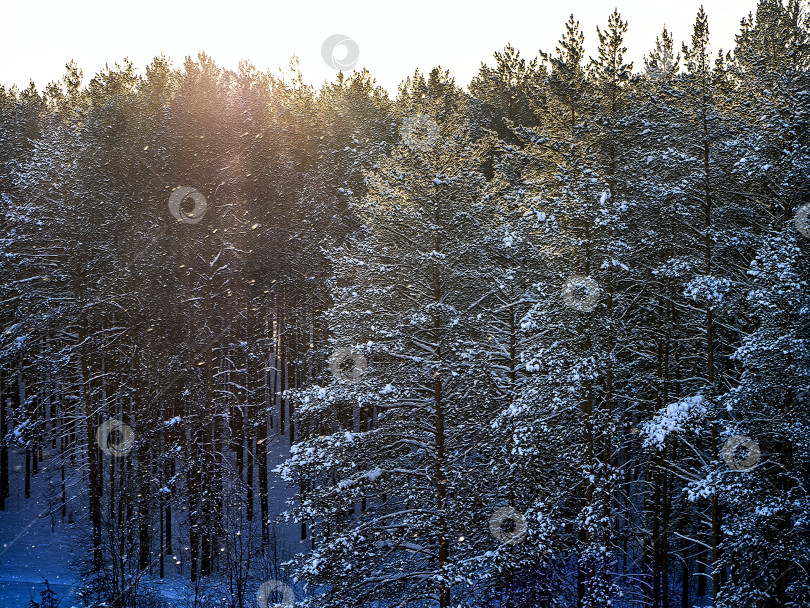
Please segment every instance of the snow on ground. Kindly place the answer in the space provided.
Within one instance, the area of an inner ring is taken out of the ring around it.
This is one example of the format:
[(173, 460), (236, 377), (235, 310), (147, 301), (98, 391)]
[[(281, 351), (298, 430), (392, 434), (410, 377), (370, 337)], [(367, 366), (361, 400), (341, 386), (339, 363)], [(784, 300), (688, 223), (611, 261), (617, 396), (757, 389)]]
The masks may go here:
[[(0, 608), (27, 608), (31, 599), (39, 601), (45, 578), (60, 601), (60, 608), (69, 608), (80, 605), (76, 596), (82, 562), (90, 556), (84, 531), (87, 526), (87, 500), (84, 494), (69, 500), (68, 518), (62, 523), (58, 505), (51, 507), (48, 500), (59, 496), (60, 474), (56, 459), (51, 462), (47, 450), (39, 472), (31, 478), (31, 498), (24, 498), (24, 453), (10, 449), (10, 497), (6, 503), (6, 511), (0, 511)], [(271, 435), (268, 447), (270, 476), (269, 487), (270, 520), (274, 520), (287, 508), (286, 501), (295, 494), (272, 470), (290, 455), (288, 438)], [(157, 580), (157, 566), (151, 578), (154, 585), (161, 587), (161, 594), (168, 598), (175, 598), (182, 594), (188, 581), (188, 573), (176, 564), (188, 561), (182, 551), (186, 528), (182, 510), (177, 508), (176, 543), (180, 549), (177, 556), (165, 557), (165, 581)], [(301, 541), (297, 524), (274, 523), (275, 531), (291, 551), (309, 547), (309, 539)], [(260, 514), (257, 485), (255, 513)], [(82, 474), (77, 470), (67, 472), (68, 477)], [(80, 480), (76, 488), (85, 488)], [(73, 496), (69, 487), (68, 497)], [(170, 600), (167, 606), (176, 604)]]
[[(4, 608), (26, 608), (30, 599), (40, 600), (40, 591), (44, 588), (43, 577), (47, 579), (52, 588), (60, 598), (70, 593), (75, 586), (76, 578), (70, 567), (78, 561), (74, 551), (75, 546), (68, 529), (60, 524), (58, 511), (51, 519), (48, 501), (49, 479), (52, 474), (57, 480), (60, 472), (49, 470), (47, 458), (41, 463), (40, 472), (31, 479), (31, 498), (24, 498), (24, 455), (10, 449), (10, 497), (6, 503), (6, 510), (0, 513), (0, 605)], [(80, 509), (80, 505), (72, 504), (71, 508), (75, 513)], [(69, 601), (63, 601), (61, 606), (70, 607)]]

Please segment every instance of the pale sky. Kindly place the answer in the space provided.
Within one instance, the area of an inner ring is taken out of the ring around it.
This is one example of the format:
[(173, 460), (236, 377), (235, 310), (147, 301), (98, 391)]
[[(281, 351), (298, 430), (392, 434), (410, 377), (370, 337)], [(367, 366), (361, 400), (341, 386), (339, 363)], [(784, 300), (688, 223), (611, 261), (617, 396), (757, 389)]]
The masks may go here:
[(140, 72), (160, 52), (170, 58), (173, 66), (181, 66), (185, 56), (205, 51), (222, 67), (236, 68), (240, 59), (250, 59), (259, 70), (284, 68), (293, 54), (298, 56), (305, 80), (319, 86), (337, 73), (321, 58), (321, 44), (332, 34), (342, 34), (355, 41), (360, 53), (356, 68), (367, 67), (375, 78), (394, 95), (399, 82), (418, 68), (425, 72), (437, 65), (448, 68), (458, 84), (465, 87), (483, 62), (491, 64), (492, 54), (510, 43), (525, 56), (533, 59), (539, 50), (553, 51), (572, 11), (583, 27), (587, 54), (596, 55), (596, 25), (604, 26), (615, 5), (629, 24), (626, 45), (637, 70), (643, 67), (642, 58), (651, 48), (665, 23), (678, 44), (689, 41), (696, 12), (702, 3), (708, 15), (713, 50), (731, 50), (740, 20), (756, 7), (756, 0), (619, 0), (607, 2), (600, 0), (543, 1), (539, 0), (474, 0), (470, 1), (414, 0), (409, 2), (300, 0), (281, 2), (276, 1), (142, 0), (138, 2), (87, 0), (0, 0), (0, 84), (26, 86), (32, 78), (41, 91), (48, 82), (62, 77), (65, 64), (73, 58), (84, 71), (85, 82), (99, 70), (128, 56)]

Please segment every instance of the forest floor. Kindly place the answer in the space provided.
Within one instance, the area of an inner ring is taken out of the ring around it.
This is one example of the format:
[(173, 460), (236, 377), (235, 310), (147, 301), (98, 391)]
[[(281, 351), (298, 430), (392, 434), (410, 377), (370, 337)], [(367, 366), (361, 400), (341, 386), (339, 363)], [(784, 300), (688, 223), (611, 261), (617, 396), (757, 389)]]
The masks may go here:
[[(38, 474), (31, 477), (31, 498), (24, 498), (24, 453), (9, 449), (10, 497), (6, 502), (6, 511), (0, 511), (0, 608), (28, 608), (31, 599), (39, 602), (45, 579), (57, 596), (60, 608), (80, 608), (81, 602), (77, 596), (82, 567), (90, 556), (86, 496), (82, 495), (68, 500), (67, 518), (62, 521), (58, 502), (54, 500), (60, 490), (60, 472), (58, 465), (53, 471), (48, 465), (53, 462), (47, 450)], [(160, 589), (160, 595), (168, 599), (167, 606), (176, 605), (172, 599), (182, 595), (188, 583), (188, 573), (178, 566), (187, 556), (178, 550), (177, 561), (171, 555), (165, 558), (165, 580), (158, 579), (156, 571), (150, 579), (150, 586)], [(271, 521), (287, 508), (286, 501), (294, 494), (275, 473), (270, 472), (269, 503)], [(299, 541), (299, 527), (293, 524), (272, 523), (287, 550), (295, 552), (301, 544), (309, 545), (309, 541)], [(286, 438), (273, 435), (268, 446), (270, 471), (289, 455), (289, 443)], [(182, 545), (182, 536), (177, 543)]]
[(0, 513), (0, 605), (4, 608), (25, 608), (31, 598), (40, 602), (40, 591), (44, 589), (43, 579), (47, 579), (51, 587), (62, 600), (61, 607), (71, 608), (69, 597), (75, 592), (77, 573), (72, 567), (78, 562), (76, 536), (79, 526), (61, 522), (58, 511), (51, 518), (49, 500), (51, 483), (58, 475), (48, 469), (47, 457), (41, 464), (39, 473), (31, 478), (31, 497), (26, 499), (24, 495), (24, 454), (9, 450), (10, 496), (6, 503), (6, 510)]

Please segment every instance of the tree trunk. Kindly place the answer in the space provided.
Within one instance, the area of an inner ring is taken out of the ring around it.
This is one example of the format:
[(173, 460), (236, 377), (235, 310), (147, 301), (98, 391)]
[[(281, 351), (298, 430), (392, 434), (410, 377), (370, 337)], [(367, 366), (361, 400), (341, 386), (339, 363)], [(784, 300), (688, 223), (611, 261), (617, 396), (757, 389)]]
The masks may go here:
[[(94, 410), (92, 400), (91, 371), (88, 361), (88, 353), (80, 353), (80, 365), (82, 376), (82, 384), (85, 407), (85, 435), (88, 464), (89, 502), (89, 510), (92, 532), (93, 558), (93, 571), (99, 571), (102, 567), (101, 510), (101, 492), (99, 482), (99, 450), (96, 444), (96, 436), (97, 421), (94, 415)], [(85, 344), (88, 337), (88, 329), (86, 320), (79, 332), (79, 344)]]
[(6, 500), (10, 495), (8, 450), (6, 440), (6, 436), (8, 433), (8, 425), (7, 410), (11, 409), (12, 405), (12, 399), (6, 396), (11, 392), (8, 389), (8, 381), (4, 378), (0, 377), (0, 510), (5, 510)]

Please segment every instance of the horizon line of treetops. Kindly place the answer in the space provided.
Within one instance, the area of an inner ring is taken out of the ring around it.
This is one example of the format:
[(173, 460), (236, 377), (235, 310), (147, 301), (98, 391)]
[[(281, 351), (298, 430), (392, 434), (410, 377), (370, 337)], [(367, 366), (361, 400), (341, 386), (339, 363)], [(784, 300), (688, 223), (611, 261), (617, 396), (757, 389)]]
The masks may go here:
[[(75, 87), (77, 73), (80, 83), (83, 72), (74, 59), (65, 64), (67, 72), (60, 81), (51, 81), (39, 92), (33, 78), (23, 90), (16, 84), (7, 87), (0, 82), (0, 97), (6, 95), (18, 99), (23, 93), (27, 97), (37, 95), (58, 99), (67, 88)], [(643, 59), (645, 67), (634, 72), (634, 61), (625, 65), (631, 78), (644, 76), (659, 79), (664, 71), (674, 76), (687, 68), (680, 64), (681, 54), (676, 54), (672, 65), (660, 65), (661, 57), (652, 49)], [(275, 70), (282, 82), (291, 77), (294, 84), (314, 91), (317, 85), (303, 83), (298, 57), (294, 53), (288, 61), (287, 73), (280, 67)], [(122, 64), (115, 62), (112, 70), (107, 63), (90, 82), (96, 81), (115, 70), (142, 78), (128, 57), (124, 57)], [(360, 74), (365, 79), (369, 79), (373, 86), (390, 97), (390, 91), (378, 84), (367, 67), (342, 71), (335, 73), (338, 84), (347, 78), (347, 74)], [(656, 50), (663, 46), (674, 50), (674, 40), (665, 23), (656, 39)], [(147, 74), (159, 67), (164, 69), (171, 67), (172, 59), (161, 53), (156, 55), (145, 70)], [(251, 60), (246, 58), (239, 61), (237, 70), (222, 68), (224, 72), (234, 75), (238, 72), (255, 73), (256, 69)], [(537, 57), (529, 62), (529, 67), (543, 66), (542, 62), (549, 62), (552, 56), (540, 49)], [(733, 60), (733, 53), (720, 48), (717, 52), (717, 65)], [(216, 62), (201, 49), (196, 56), (199, 63), (216, 66)], [(421, 71), (416, 67), (413, 76), (409, 76), (397, 86), (398, 91), (406, 88), (412, 79), (419, 79)], [(750, 12), (739, 21), (743, 30), (754, 23), (754, 13)], [(579, 32), (580, 23), (571, 12), (566, 28)], [(521, 53), (507, 43), (502, 53), (519, 58)], [(334, 85), (325, 80), (319, 89), (324, 92)], [(598, 59), (589, 56), (587, 63), (589, 67), (598, 65)], [(706, 19), (707, 15), (702, 4), (696, 17)], [(616, 7), (610, 17), (622, 19), (620, 11)], [(195, 62), (188, 54), (184, 59), (185, 67)], [(450, 70), (442, 70), (441, 64), (432, 69), (448, 75)], [(260, 73), (273, 77), (272, 67)], [(604, 34), (597, 24), (596, 33), (600, 40)], [(682, 53), (687, 51), (687, 44), (681, 40)], [(481, 72), (488, 70), (488, 66), (482, 61)], [(624, 22), (626, 31), (629, 27), (629, 22)], [(498, 57), (501, 52), (495, 52), (493, 56)], [(580, 41), (584, 42), (584, 32)]]

